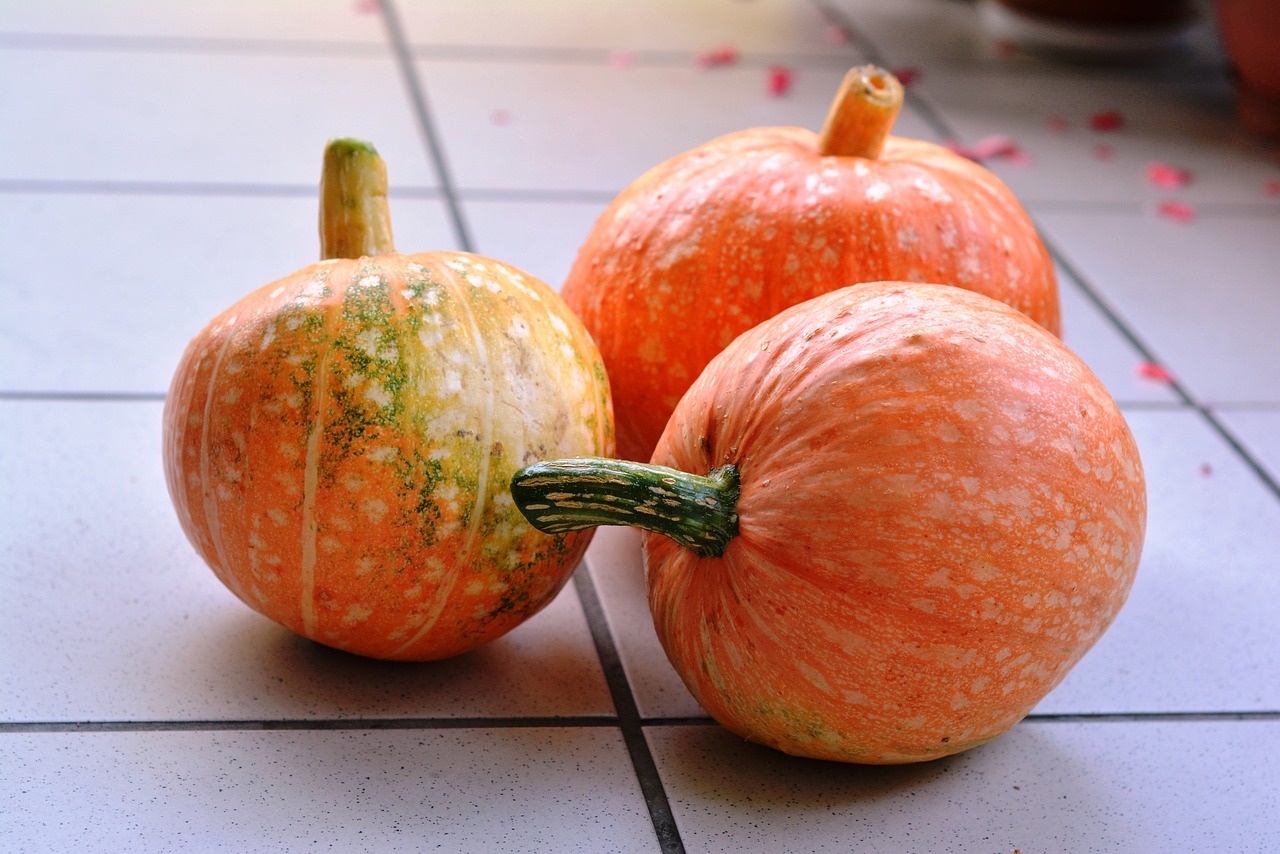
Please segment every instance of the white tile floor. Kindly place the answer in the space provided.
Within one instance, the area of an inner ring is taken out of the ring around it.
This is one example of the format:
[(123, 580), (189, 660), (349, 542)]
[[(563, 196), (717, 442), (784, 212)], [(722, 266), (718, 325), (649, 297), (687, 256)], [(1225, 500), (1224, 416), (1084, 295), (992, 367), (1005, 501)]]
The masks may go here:
[[(0, 4), (0, 460), (0, 851), (1023, 851), (1280, 851), (1280, 335), (1280, 149), (1236, 129), (1224, 63), (1207, 26), (1189, 55), (1155, 68), (1073, 68), (989, 50), (966, 0), (545, 0), (293, 0), (289, 2), (51, 0)], [(635, 534), (614, 529), (600, 533), (584, 567), (552, 606), (494, 645), (445, 663), (409, 666), (360, 660), (297, 639), (244, 608), (201, 565), (175, 523), (160, 469), (158, 413), (184, 343), (208, 318), (246, 292), (315, 258), (315, 184), (322, 141), (336, 134), (371, 138), (389, 161), (399, 247), (473, 249), (514, 263), (557, 285), (599, 209), (649, 165), (724, 132), (755, 125), (818, 125), (844, 68), (868, 60), (919, 70), (897, 132), (937, 140), (1012, 135), (1028, 161), (990, 163), (1024, 200), (1059, 260), (1067, 339), (1120, 400), (1140, 443), (1149, 479), (1151, 520), (1139, 580), (1115, 628), (1028, 720), (997, 741), (958, 757), (910, 768), (863, 768), (798, 760), (741, 743), (710, 723), (666, 664), (648, 621)], [(1153, 159), (1192, 171), (1186, 188), (1158, 189), (1144, 174)], [(794, 88), (781, 98), (766, 94), (765, 73), (774, 62), (795, 68)], [(695, 54), (728, 43), (742, 52), (736, 65), (703, 70)], [(1108, 134), (1088, 129), (1089, 115), (1119, 109), (1127, 124)], [(1196, 219), (1180, 224), (1156, 213), (1167, 198), (1192, 204)], [(1142, 362), (1160, 362), (1177, 380), (1172, 386), (1138, 376)]]

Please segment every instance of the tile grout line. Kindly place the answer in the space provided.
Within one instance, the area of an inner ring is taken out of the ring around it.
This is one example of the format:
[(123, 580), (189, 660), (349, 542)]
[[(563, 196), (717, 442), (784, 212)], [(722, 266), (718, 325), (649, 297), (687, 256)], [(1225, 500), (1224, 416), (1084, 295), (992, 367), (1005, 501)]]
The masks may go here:
[(361, 731), (483, 729), (584, 728), (615, 728), (619, 724), (613, 715), (564, 716), (421, 718), (225, 719), (181, 720), (113, 720), (0, 722), (0, 733), (66, 733), (268, 731)]
[[(0, 194), (107, 195), (221, 197), (313, 198), (316, 194), (315, 184), (303, 184), (165, 180), (18, 179), (0, 178)], [(453, 186), (457, 199), (494, 202), (584, 203), (603, 206), (616, 197), (621, 189), (568, 189)], [(1021, 198), (1021, 203), (1030, 211), (1084, 215), (1137, 214), (1143, 212), (1146, 202), (1125, 200), (1083, 200), (1063, 198)], [(1280, 207), (1266, 202), (1209, 201), (1197, 203), (1197, 215), (1205, 219), (1259, 218), (1268, 220), (1280, 218)], [(434, 186), (401, 184), (389, 189), (390, 198), (423, 199), (443, 199), (443, 189)]]
[(475, 252), (475, 245), (465, 219), (453, 180), (436, 127), (431, 115), (425, 90), (416, 71), (412, 53), (408, 45), (392, 0), (380, 0), (379, 4), (395, 60), (409, 93), (416, 119), (437, 174), (442, 199), (447, 209), (457, 243), (464, 252)]
[[(1208, 405), (1198, 400), (1175, 376), (1168, 385), (1184, 404), (1194, 410), (1225, 443), (1276, 499), (1280, 501), (1280, 482), (1231, 432)], [(1165, 364), (1102, 296), (1092, 282), (1083, 275), (1056, 244), (1044, 237), (1042, 232), (1042, 237), (1053, 258), (1072, 279), (1086, 298), (1139, 354), (1144, 359), (1156, 364)]]
[(160, 391), (151, 392), (143, 391), (133, 392), (121, 391), (14, 390), (0, 390), (0, 401), (39, 401), (43, 402), (60, 401), (103, 402), (164, 402), (168, 393)]
[[(7, 734), (169, 732), (367, 731), (416, 730), (420, 731), (561, 728), (617, 728), (620, 719), (610, 715), (569, 716), (422, 718), (226, 719), (154, 720), (0, 721), (0, 737)], [(1030, 713), (1020, 723), (1074, 723), (1209, 722), (1280, 721), (1280, 709), (1252, 710), (1145, 712), (1078, 712)], [(700, 726), (719, 727), (718, 722), (708, 716), (642, 718), (639, 727), (676, 728)]]
[(600, 600), (585, 561), (573, 574), (573, 583), (578, 594), (617, 714), (617, 719), (661, 849), (664, 854), (681, 854), (685, 851), (667, 795), (643, 730), (644, 722), (640, 715), (615, 642), (613, 638)]

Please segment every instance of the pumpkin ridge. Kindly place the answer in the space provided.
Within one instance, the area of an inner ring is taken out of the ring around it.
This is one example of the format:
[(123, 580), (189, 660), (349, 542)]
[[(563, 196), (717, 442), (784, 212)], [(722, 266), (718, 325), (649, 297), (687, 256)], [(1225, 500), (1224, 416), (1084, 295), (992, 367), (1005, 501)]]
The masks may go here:
[(315, 575), (319, 526), (315, 511), (319, 495), (319, 471), (323, 448), (326, 423), (326, 411), (329, 405), (329, 363), (332, 356), (335, 318), (336, 311), (333, 304), (323, 303), (321, 334), (317, 336), (319, 351), (316, 355), (312, 400), (314, 413), (304, 455), (303, 495), (301, 508), (302, 550), (299, 570), (300, 578), (299, 606), (304, 632), (309, 636), (314, 636), (316, 629), (315, 592)]
[[(479, 468), (476, 475), (475, 498), (458, 563), (462, 567), (469, 567), (473, 562), (488, 497), (491, 458), (488, 452), (480, 453)], [(475, 349), (474, 354), (484, 375), (492, 374), (491, 358), (481, 330), (464, 291), (451, 270), (446, 266), (441, 269), (440, 280), (460, 309), (460, 313), (466, 320)], [(446, 584), (436, 591), (436, 597), (431, 611), (416, 632), (391, 654), (394, 658), (404, 655), (430, 633), (439, 620), (461, 573), (450, 573)], [(492, 446), (497, 388), (495, 382), (490, 382), (485, 400), (485, 410), (481, 428), (480, 448), (486, 449)]]
[(201, 451), (200, 468), (202, 503), (202, 512), (213, 543), (215, 555), (222, 571), (230, 575), (229, 571), (230, 565), (224, 547), (221, 533), (220, 516), (214, 496), (214, 480), (211, 476), (209, 431), (215, 396), (218, 389), (217, 377), (229, 349), (233, 341), (233, 336), (228, 335), (219, 349), (210, 372), (201, 428)]

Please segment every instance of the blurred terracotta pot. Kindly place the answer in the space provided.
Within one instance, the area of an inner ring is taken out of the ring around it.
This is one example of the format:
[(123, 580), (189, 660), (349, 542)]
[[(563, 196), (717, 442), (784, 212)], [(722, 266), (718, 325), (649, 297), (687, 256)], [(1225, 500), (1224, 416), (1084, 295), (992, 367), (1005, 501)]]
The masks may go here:
[(1247, 130), (1267, 136), (1280, 137), (1280, 0), (1217, 0), (1217, 15), (1223, 42), (1236, 74), (1237, 92), (1237, 116)]
[(980, 0), (978, 10), (987, 32), (997, 42), (1020, 50), (1053, 58), (1091, 62), (1141, 62), (1159, 59), (1185, 47), (1186, 38), (1197, 17), (1193, 0), (988, 0)]
[(1121, 3), (1114, 0), (998, 0), (1002, 5), (1026, 15), (1070, 24), (1112, 27), (1157, 27), (1185, 24), (1193, 15), (1191, 0), (1127, 0)]

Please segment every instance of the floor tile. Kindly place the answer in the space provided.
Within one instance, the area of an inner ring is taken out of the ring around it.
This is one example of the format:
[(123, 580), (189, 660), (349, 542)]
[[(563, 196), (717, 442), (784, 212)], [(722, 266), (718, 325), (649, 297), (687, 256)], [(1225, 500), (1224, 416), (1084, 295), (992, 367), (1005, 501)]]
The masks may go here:
[[(319, 260), (316, 197), (182, 195), (4, 193), (0, 214), (0, 376), (0, 390), (165, 392), (188, 341), (213, 317), (255, 289)], [(397, 245), (406, 251), (457, 248), (440, 201), (392, 198), (391, 208)], [(57, 322), (32, 322), (33, 318), (56, 318)]]
[(664, 0), (648, 3), (604, 4), (583, 0), (536, 5), (513, 0), (450, 2), (396, 2), (407, 37), (414, 45), (467, 44), (482, 40), (485, 46), (506, 51), (529, 47), (615, 51), (687, 52), (690, 64), (697, 53), (727, 45), (736, 49), (744, 60), (757, 55), (843, 56), (849, 47), (833, 38), (818, 7), (803, 0)]
[(1280, 594), (1275, 555), (1280, 553), (1280, 503), (1233, 451), (1194, 411), (1128, 411), (1126, 415), (1140, 447), (1148, 486), (1148, 527), (1141, 564), (1131, 595), (1112, 627), (1051, 695), (1036, 708), (1035, 713), (1260, 711), (1280, 709), (1280, 639), (1271, 605)]
[(792, 852), (900, 851), (997, 852), (1071, 851), (1076, 852), (1262, 852), (1280, 846), (1280, 825), (1276, 821), (1280, 767), (1269, 756), (1280, 747), (1280, 721), (1186, 722), (1024, 723), (990, 743), (964, 754), (918, 765), (890, 767), (853, 766), (799, 759), (746, 742), (717, 727), (651, 727), (647, 732), (686, 850), (708, 853), (749, 851)]
[(7, 721), (235, 720), (613, 715), (613, 709), (582, 609), (571, 584), (549, 607), (504, 637), (472, 653), (436, 663), (400, 664), (361, 659), (301, 639), (254, 613), (223, 588), (185, 540), (168, 499), (161, 468), (160, 404), (148, 402), (0, 401), (0, 429), (9, 441), (0, 456), (0, 513), (7, 522), (0, 532), (0, 680), (9, 687), (0, 698), (0, 719)]
[(872, 45), (877, 53), (895, 69), (909, 67), (923, 74), (942, 73), (940, 69), (956, 63), (968, 64), (985, 57), (989, 54), (985, 36), (971, 3), (930, 0), (822, 0), (832, 11), (832, 19), (847, 26), (859, 39)]
[[(766, 91), (763, 70), (738, 67), (715, 69), (638, 67), (624, 70), (571, 64), (505, 65), (501, 63), (417, 62), (457, 185), (462, 189), (617, 192), (656, 164), (726, 133), (759, 126), (796, 126), (820, 129), (846, 68), (797, 72), (794, 87), (784, 98), (771, 97)], [(900, 135), (929, 139), (929, 125), (911, 109), (904, 109), (894, 129)], [(546, 91), (573, 91), (573, 99), (547, 99)], [(663, 133), (651, 132), (659, 124)]]
[(1263, 408), (1240, 408), (1224, 407), (1216, 410), (1216, 415), (1243, 445), (1256, 461), (1266, 468), (1275, 480), (1280, 481), (1280, 401)]
[(1175, 403), (1181, 400), (1168, 383), (1144, 376), (1140, 369), (1145, 361), (1141, 353), (1105, 314), (1069, 272), (1058, 268), (1058, 281), (1063, 320), (1063, 342), (1075, 352), (1102, 381), (1114, 399), (1120, 403)]
[(611, 197), (601, 193), (596, 201), (547, 200), (509, 201), (463, 199), (463, 207), (478, 252), (510, 263), (541, 279), (557, 291), (565, 279), (581, 245)]
[(133, 39), (165, 37), (306, 41), (327, 40), (384, 42), (386, 30), (371, 4), (353, 0), (275, 0), (267, 4), (246, 0), (203, 0), (185, 3), (156, 3), (149, 0), (118, 0), (107, 5), (91, 0), (46, 0), (40, 3), (3, 4), (0, 8), (0, 33), (124, 36)]
[(1109, 213), (1049, 213), (1042, 210), (1036, 219), (1047, 236), (1151, 349), (1159, 360), (1199, 401), (1212, 403), (1277, 401), (1280, 397), (1280, 339), (1274, 333), (1274, 319), (1280, 316), (1280, 289), (1274, 285), (1280, 264), (1280, 216), (1203, 217), (1188, 225), (1137, 214)]
[(6, 734), (0, 745), (0, 791), (9, 805), (3, 836), (10, 851), (61, 852), (76, 850), (217, 851), (359, 851), (648, 852), (657, 850), (654, 832), (619, 733), (613, 728), (516, 728), (498, 730), (46, 733)]
[(706, 717), (706, 713), (689, 692), (667, 658), (656, 635), (648, 606), (640, 548), (640, 534), (634, 529), (607, 527), (598, 529), (586, 557), (586, 563), (602, 604), (640, 714), (645, 719), (664, 718)]
[[(354, 136), (373, 141), (387, 161), (393, 186), (432, 186), (436, 179), (417, 130), (411, 102), (394, 61), (384, 58), (208, 54), (0, 49), (0, 80), (32, 81), (29, 85), (6, 84), (6, 97), (0, 101), (0, 150), (5, 151), (0, 178), (30, 181), (146, 181), (315, 185), (318, 179), (324, 142), (333, 136)], [(49, 110), (49, 103), (75, 105), (74, 109)]]
[[(996, 158), (986, 162), (1023, 200), (1140, 206), (1152, 218), (1160, 202), (1267, 204), (1266, 183), (1280, 176), (1270, 147), (1239, 129), (1234, 117), (1234, 96), (1224, 75), (1209, 72), (1161, 77), (1055, 68), (1040, 72), (978, 69), (959, 74), (925, 74), (913, 91), (933, 107), (955, 136), (969, 144), (992, 135), (1006, 135), (1016, 142), (1026, 160)], [(1189, 172), (1189, 182), (1179, 187), (1166, 187), (1152, 181), (1148, 171), (1153, 162)], [(1093, 115), (1118, 110), (1123, 125), (1105, 133), (1089, 127)]]

